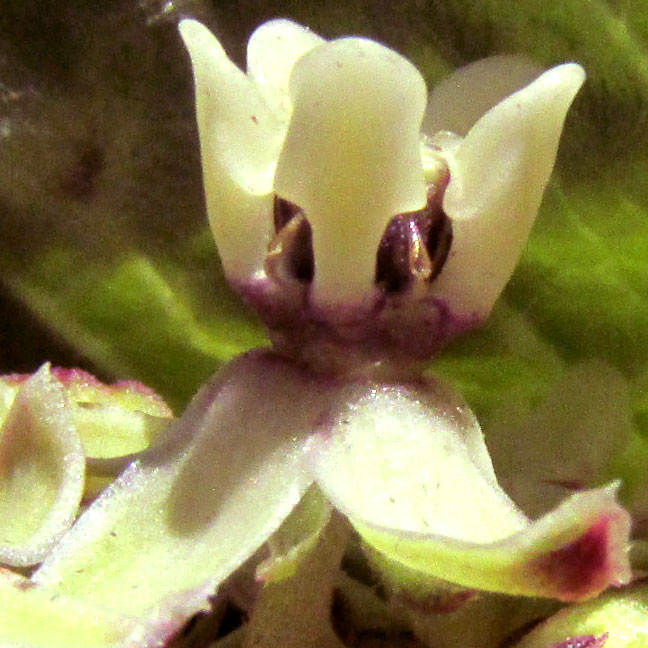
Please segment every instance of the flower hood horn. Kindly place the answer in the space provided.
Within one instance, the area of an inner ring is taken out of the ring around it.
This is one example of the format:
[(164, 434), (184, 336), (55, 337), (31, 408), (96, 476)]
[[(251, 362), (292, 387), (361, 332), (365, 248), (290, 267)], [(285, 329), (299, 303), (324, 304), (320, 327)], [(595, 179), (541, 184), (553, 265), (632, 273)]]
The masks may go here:
[(306, 29), (287, 20), (273, 20), (259, 27), (249, 40), (247, 75), (236, 67), (210, 32), (196, 21), (184, 21), (180, 28), (194, 66), (197, 111), (209, 218), (228, 279), (261, 314), (278, 346), (301, 330), (311, 343), (316, 336), (348, 340), (367, 339), (369, 346), (427, 358), (452, 337), (484, 321), (512, 273), (532, 225), (553, 166), (566, 111), (584, 80), (583, 68), (572, 62), (544, 72), (517, 57), (496, 57), (462, 68), (433, 92), (425, 115), (426, 89), (419, 71), (393, 51), (365, 38), (344, 38), (328, 42)]

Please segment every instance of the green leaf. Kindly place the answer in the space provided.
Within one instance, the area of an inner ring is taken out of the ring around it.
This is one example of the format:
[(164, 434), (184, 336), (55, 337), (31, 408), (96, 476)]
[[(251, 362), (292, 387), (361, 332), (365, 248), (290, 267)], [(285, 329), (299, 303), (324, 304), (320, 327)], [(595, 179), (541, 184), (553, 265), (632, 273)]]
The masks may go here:
[(176, 406), (183, 405), (218, 366), (243, 350), (263, 342), (261, 330), (244, 316), (242, 309), (223, 288), (218, 300), (209, 294), (209, 305), (201, 304), (201, 281), (206, 273), (193, 270), (197, 277), (191, 277), (191, 256), (187, 255), (187, 268), (160, 257), (155, 262), (143, 255), (130, 254), (113, 262), (89, 263), (72, 250), (58, 249), (43, 255), (34, 262), (28, 271), (19, 276), (6, 272), (5, 279), (17, 296), (24, 300), (71, 344), (101, 367), (122, 378), (137, 378), (166, 396)]

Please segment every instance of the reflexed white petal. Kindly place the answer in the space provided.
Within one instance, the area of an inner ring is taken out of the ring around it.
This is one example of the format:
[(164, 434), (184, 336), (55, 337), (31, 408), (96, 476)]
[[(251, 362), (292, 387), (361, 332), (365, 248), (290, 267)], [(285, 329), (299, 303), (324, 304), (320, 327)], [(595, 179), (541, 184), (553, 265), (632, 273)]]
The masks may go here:
[(449, 158), (451, 179), (444, 198), (443, 207), (452, 220), (453, 239), (451, 252), (441, 274), (432, 287), (436, 295), (449, 301), (455, 313), (487, 315), (514, 269), (532, 226), (554, 163), (559, 140), (567, 110), (584, 80), (584, 71), (576, 64), (565, 64), (547, 71), (529, 86), (510, 96), (484, 115), (470, 131), (454, 155)]
[(217, 585), (257, 550), (279, 526), (299, 500), (312, 480), (302, 468), (302, 448), (308, 432), (320, 415), (319, 386), (293, 366), (268, 353), (258, 352), (239, 358), (203, 388), (157, 454), (153, 452), (130, 468), (93, 504), (33, 578), (37, 583), (57, 587), (60, 591), (115, 611), (144, 618), (174, 602), (175, 616), (187, 615), (203, 607)]
[(321, 306), (358, 302), (372, 290), (378, 245), (388, 221), (397, 213), (422, 207), (426, 200), (420, 149), (420, 125), (425, 105), (425, 84), (419, 72), (407, 61), (391, 50), (372, 41), (359, 38), (344, 38), (315, 48), (297, 62), (291, 80), (293, 114), (277, 169), (275, 184), (277, 193), (303, 207), (313, 230), (313, 245), (315, 261), (314, 302)]
[(479, 543), (476, 535), (462, 540), (439, 535), (401, 531), (366, 523), (359, 517), (352, 519), (356, 529), (368, 544), (393, 562), (424, 574), (467, 587), (515, 595), (544, 596), (566, 601), (575, 601), (593, 597), (608, 587), (629, 583), (631, 576), (628, 554), (631, 517), (615, 500), (616, 486), (575, 493), (556, 509), (517, 532), (493, 542)]
[(405, 386), (367, 386), (347, 389), (339, 394), (340, 406), (330, 432), (315, 436), (311, 442), (309, 457), (318, 484), (337, 507), (352, 519), (359, 518), (366, 522), (399, 530), (443, 535), (452, 538), (486, 542), (510, 535), (527, 524), (527, 519), (498, 486), (478, 423), (467, 406), (438, 382), (428, 382), (426, 390)]
[(325, 40), (307, 28), (286, 19), (276, 19), (264, 23), (254, 31), (248, 42), (247, 51), (247, 68), (249, 76), (259, 82), (261, 89), (266, 95), (268, 102), (277, 112), (279, 116), (288, 119), (291, 111), (289, 92), (289, 82), (292, 69), (297, 60), (313, 48), (325, 42)]
[(84, 482), (84, 457), (80, 439), (72, 417), (72, 409), (67, 400), (62, 385), (51, 376), (49, 366), (45, 365), (20, 388), (0, 431), (0, 562), (15, 566), (28, 566), (42, 561), (62, 534), (68, 529), (75, 519), (82, 495)]
[(431, 90), (422, 131), (431, 136), (440, 131), (450, 131), (464, 137), (481, 116), (509, 95), (523, 88), (539, 76), (544, 70), (523, 56), (517, 55), (499, 55), (476, 61), (458, 69)]
[(540, 520), (530, 522), (497, 485), (479, 429), (469, 410), (435, 383), (424, 385), (340, 389), (338, 406), (331, 412), (331, 425), (312, 439), (308, 457), (319, 485), (336, 506), (347, 515), (366, 543), (379, 553), (378, 563), (390, 560), (392, 576), (399, 565), (418, 574), (417, 579), (431, 577), (469, 588), (506, 593), (577, 600), (595, 595), (611, 584), (626, 583), (630, 576), (627, 552), (630, 517), (615, 501), (616, 487), (578, 493)]
[(193, 20), (183, 20), (180, 24), (180, 32), (191, 57), (196, 85), (196, 110), (201, 146), (205, 191), (210, 222), (226, 273), (232, 278), (244, 279), (261, 269), (272, 233), (272, 180), (279, 149), (283, 140), (284, 130), (271, 111), (257, 85), (230, 61), (219, 42), (203, 25)]

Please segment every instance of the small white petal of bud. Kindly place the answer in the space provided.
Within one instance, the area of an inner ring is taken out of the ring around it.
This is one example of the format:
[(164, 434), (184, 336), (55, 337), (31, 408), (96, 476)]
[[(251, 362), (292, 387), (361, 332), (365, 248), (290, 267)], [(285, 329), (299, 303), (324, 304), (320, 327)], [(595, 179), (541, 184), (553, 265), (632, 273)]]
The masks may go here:
[(422, 128), (423, 132), (431, 136), (441, 131), (449, 131), (464, 137), (472, 127), (485, 113), (511, 94), (527, 86), (544, 72), (545, 70), (522, 55), (498, 55), (475, 61), (458, 69), (432, 88)]

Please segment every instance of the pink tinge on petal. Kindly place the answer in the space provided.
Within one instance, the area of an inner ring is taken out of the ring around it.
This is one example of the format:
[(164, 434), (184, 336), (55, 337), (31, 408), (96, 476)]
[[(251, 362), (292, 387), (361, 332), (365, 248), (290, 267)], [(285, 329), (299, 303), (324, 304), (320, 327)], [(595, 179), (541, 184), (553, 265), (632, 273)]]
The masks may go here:
[[(73, 385), (88, 385), (105, 387), (95, 376), (79, 368), (74, 368), (52, 367), (50, 370), (51, 374), (66, 387)], [(8, 382), (22, 383), (29, 379), (34, 374), (28, 373), (12, 373), (1, 377)]]
[(625, 541), (629, 530), (629, 518), (625, 515), (612, 513), (594, 522), (577, 540), (537, 558), (529, 564), (528, 569), (534, 581), (545, 582), (543, 588), (547, 594), (565, 601), (578, 601), (597, 595), (609, 586), (620, 586), (629, 580), (627, 561), (627, 549)]
[[(74, 402), (112, 403), (115, 399), (126, 396), (134, 396), (134, 401), (128, 409), (138, 409), (155, 416), (164, 417), (170, 417), (174, 414), (162, 397), (150, 387), (138, 381), (132, 380), (121, 380), (109, 385), (102, 382), (93, 375), (83, 369), (77, 368), (51, 367), (50, 371), (52, 376), (58, 380), (67, 390), (67, 396)], [(13, 373), (5, 375), (0, 378), (4, 383), (19, 385), (31, 378), (33, 374), (25, 373)]]
[(142, 619), (135, 623), (132, 630), (118, 648), (155, 648), (161, 646), (165, 646), (177, 636), (192, 615), (199, 612), (207, 612), (209, 609), (208, 598), (214, 595), (214, 589), (211, 584), (191, 589), (181, 590), (168, 595)]
[(20, 373), (12, 373), (10, 374), (6, 374), (1, 377), (2, 382), (9, 384), (18, 385), (22, 384), (29, 378), (34, 374)]
[(607, 641), (609, 635), (606, 633), (597, 637), (590, 635), (571, 638), (548, 647), (549, 648), (602, 648)]
[(577, 479), (570, 480), (545, 480), (545, 483), (551, 485), (561, 487), (568, 490), (572, 491), (576, 491), (586, 489), (587, 485), (583, 480)]
[[(101, 382), (91, 374), (81, 369), (69, 369), (56, 367), (52, 369), (53, 375), (67, 388), (69, 397), (74, 401), (113, 404), (119, 404), (129, 409), (143, 411), (154, 416), (169, 417), (173, 415), (172, 411), (162, 398), (154, 390), (140, 382), (132, 380), (122, 380), (109, 385)], [(126, 403), (123, 399), (128, 399)]]
[(96, 377), (82, 369), (75, 368), (52, 367), (52, 375), (67, 387), (74, 385), (85, 385), (102, 386), (102, 384)]
[(467, 603), (479, 595), (476, 590), (467, 590), (440, 592), (436, 591), (424, 597), (414, 596), (406, 590), (402, 590), (394, 596), (394, 600), (412, 609), (424, 614), (449, 614), (455, 612), (463, 607)]

